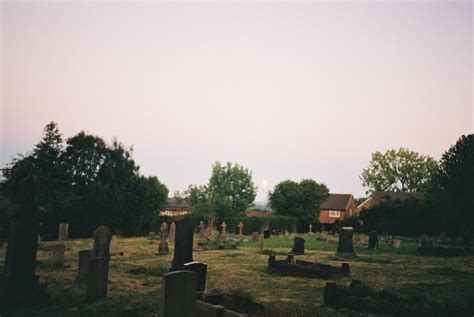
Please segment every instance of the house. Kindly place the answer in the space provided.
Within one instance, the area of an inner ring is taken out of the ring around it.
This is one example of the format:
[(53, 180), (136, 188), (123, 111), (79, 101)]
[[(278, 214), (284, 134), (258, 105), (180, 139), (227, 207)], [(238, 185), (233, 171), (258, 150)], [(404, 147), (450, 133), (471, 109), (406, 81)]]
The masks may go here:
[(271, 216), (272, 212), (268, 210), (259, 210), (255, 209), (253, 210), (249, 210), (245, 211), (245, 216), (248, 217), (267, 217)]
[(358, 216), (359, 210), (357, 207), (356, 202), (352, 194), (334, 194), (330, 193), (326, 200), (322, 203), (321, 207), (321, 211), (319, 217), (319, 222), (323, 225), (323, 229), (327, 228), (338, 220), (342, 221), (347, 218), (353, 216)]
[(177, 199), (173, 197), (174, 198), (169, 198), (167, 199), (167, 203), (165, 207), (165, 210), (161, 211), (160, 212), (160, 216), (168, 216), (172, 217), (183, 216), (188, 214), (191, 213), (191, 207), (190, 203), (185, 200)]
[(421, 199), (425, 196), (421, 193), (413, 192), (385, 192), (379, 191), (381, 192), (376, 192), (371, 196), (369, 197), (357, 207), (360, 210), (367, 209), (372, 207), (387, 199), (397, 200), (401, 200), (401, 201), (405, 200), (409, 198)]

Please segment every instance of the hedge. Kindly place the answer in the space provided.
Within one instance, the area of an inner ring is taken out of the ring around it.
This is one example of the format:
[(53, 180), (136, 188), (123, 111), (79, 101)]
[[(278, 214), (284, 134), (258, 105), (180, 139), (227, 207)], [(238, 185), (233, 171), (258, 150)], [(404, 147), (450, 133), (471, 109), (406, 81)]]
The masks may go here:
[(265, 224), (268, 223), (270, 229), (275, 230), (284, 231), (286, 230), (291, 231), (293, 225), (295, 225), (297, 221), (296, 218), (288, 216), (281, 216), (273, 215), (275, 216), (263, 217), (247, 217), (243, 216), (239, 217), (234, 217), (226, 218), (225, 221), (227, 225), (227, 231), (231, 233), (238, 233), (238, 224), (242, 221), (244, 225), (244, 229), (243, 230), (244, 234), (250, 234), (253, 232), (261, 232)]

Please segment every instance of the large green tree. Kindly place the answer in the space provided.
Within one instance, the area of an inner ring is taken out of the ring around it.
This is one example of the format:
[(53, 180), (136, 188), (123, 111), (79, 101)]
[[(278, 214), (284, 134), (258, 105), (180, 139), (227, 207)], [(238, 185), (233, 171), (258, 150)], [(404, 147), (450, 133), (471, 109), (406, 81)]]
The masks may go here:
[(325, 184), (309, 179), (304, 179), (299, 183), (289, 180), (281, 182), (275, 186), (274, 190), (269, 193), (269, 199), (270, 205), (276, 214), (295, 217), (298, 221), (298, 225), (301, 227), (311, 223), (314, 223), (317, 218), (322, 203), (327, 197), (329, 193), (329, 190)]
[(438, 209), (441, 217), (443, 220), (446, 231), (464, 236), (466, 240), (474, 238), (474, 134), (470, 134), (461, 136), (453, 147), (444, 153), (440, 161), (439, 169), (434, 178), (433, 185), (434, 189), (431, 193), (431, 197)]
[(437, 162), (431, 157), (423, 155), (405, 148), (401, 148), (398, 150), (389, 150), (384, 153), (377, 151), (372, 154), (372, 158), (367, 168), (363, 169), (361, 176), (363, 186), (368, 187), (367, 193), (373, 193), (377, 191), (423, 192), (427, 189), (427, 185), (430, 183), (432, 176), (437, 172)]

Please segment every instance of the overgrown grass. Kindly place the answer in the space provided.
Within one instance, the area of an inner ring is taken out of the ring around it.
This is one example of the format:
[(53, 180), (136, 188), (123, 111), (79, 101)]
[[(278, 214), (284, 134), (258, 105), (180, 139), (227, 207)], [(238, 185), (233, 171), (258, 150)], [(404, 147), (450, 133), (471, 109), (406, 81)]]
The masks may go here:
[[(77, 251), (92, 248), (92, 239), (66, 240), (66, 268), (52, 269), (49, 263), (54, 242), (42, 242), (38, 252), (37, 273), (40, 277), (40, 283), (46, 286), (51, 301), (42, 305), (9, 309), (3, 316), (121, 316), (125, 311), (141, 316), (155, 316), (159, 310), (159, 294), (162, 276), (170, 266), (172, 255), (156, 256), (159, 241), (150, 241), (145, 238), (119, 238), (116, 249), (111, 257), (108, 298), (88, 303), (85, 297), (85, 286), (74, 283), (77, 272)], [(263, 241), (263, 255), (260, 249), (260, 241), (243, 241), (236, 250), (199, 250), (194, 252), (194, 260), (208, 263), (207, 289), (218, 288), (229, 294), (240, 292), (239, 300), (261, 304), (265, 310), (260, 316), (306, 316), (329, 315), (337, 316), (358, 315), (371, 315), (364, 312), (354, 312), (347, 308), (332, 308), (323, 306), (323, 289), (327, 280), (275, 275), (267, 272), (268, 253), (275, 254), (282, 259), (293, 247), (293, 236), (272, 237)], [(417, 241), (403, 241), (400, 249), (395, 249), (383, 242), (377, 251), (369, 251), (363, 243), (366, 236), (355, 235), (354, 242), (357, 256), (343, 259), (351, 264), (351, 277), (341, 277), (331, 280), (339, 284), (349, 284), (352, 279), (359, 279), (372, 290), (387, 289), (398, 297), (416, 299), (446, 310), (455, 307), (468, 309), (473, 297), (474, 281), (474, 256), (447, 258), (424, 257), (416, 255)], [(340, 266), (340, 259), (335, 256), (337, 245), (317, 240), (315, 235), (305, 235), (305, 255), (297, 256), (298, 259)], [(0, 259), (3, 265), (6, 245), (0, 249)], [(170, 242), (171, 251), (175, 246)]]

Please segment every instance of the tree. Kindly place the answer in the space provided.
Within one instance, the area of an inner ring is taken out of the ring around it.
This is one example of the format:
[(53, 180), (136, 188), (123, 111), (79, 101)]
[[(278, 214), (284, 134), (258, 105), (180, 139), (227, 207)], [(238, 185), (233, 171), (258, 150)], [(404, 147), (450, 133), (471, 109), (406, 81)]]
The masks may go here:
[(216, 162), (213, 166), (211, 178), (210, 178), (208, 187), (210, 198), (221, 205), (226, 205), (230, 204), (231, 212), (234, 216), (242, 214), (247, 208), (251, 206), (256, 196), (256, 188), (252, 180), (252, 174), (249, 170), (238, 164), (234, 165), (228, 161), (224, 167), (220, 162)]
[(437, 162), (431, 157), (422, 155), (405, 148), (401, 148), (398, 150), (389, 150), (384, 153), (377, 151), (372, 154), (372, 158), (367, 168), (362, 171), (361, 179), (363, 185), (369, 188), (368, 193), (373, 193), (377, 191), (392, 191), (415, 192), (421, 192), (425, 191), (432, 177), (437, 172)]
[(276, 214), (291, 216), (296, 218), (300, 227), (305, 226), (315, 221), (320, 210), (320, 206), (325, 199), (327, 198), (329, 191), (326, 185), (306, 178), (299, 183), (289, 180), (284, 181), (277, 184), (273, 191), (269, 193), (269, 200), (272, 208)]
[(444, 153), (440, 161), (439, 169), (433, 180), (433, 190), (430, 195), (437, 205), (447, 231), (453, 233), (460, 234), (467, 240), (474, 237), (474, 134), (461, 136), (453, 147)]

